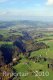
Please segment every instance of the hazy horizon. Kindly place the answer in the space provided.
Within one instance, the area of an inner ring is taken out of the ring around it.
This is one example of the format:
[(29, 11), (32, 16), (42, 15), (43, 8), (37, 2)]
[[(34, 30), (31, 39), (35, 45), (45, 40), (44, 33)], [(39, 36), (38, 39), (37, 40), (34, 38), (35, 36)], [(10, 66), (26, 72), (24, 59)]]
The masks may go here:
[(5, 21), (18, 20), (34, 20), (37, 21), (35, 20), (40, 21), (53, 21), (53, 0), (0, 0), (0, 21)]

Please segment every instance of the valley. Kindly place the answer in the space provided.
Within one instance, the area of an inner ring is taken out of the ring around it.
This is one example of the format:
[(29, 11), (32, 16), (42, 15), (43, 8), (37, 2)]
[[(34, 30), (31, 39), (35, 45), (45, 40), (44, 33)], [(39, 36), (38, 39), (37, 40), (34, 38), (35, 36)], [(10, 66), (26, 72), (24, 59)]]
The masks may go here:
[[(6, 24), (5, 22), (5, 26), (8, 26), (4, 28), (1, 27), (0, 30), (0, 80), (51, 80), (49, 79), (53, 80), (53, 29), (52, 31), (53, 24), (45, 23), (43, 25), (43, 22), (35, 22), (37, 23), (33, 22), (25, 21), (23, 21), (19, 22), (13, 22), (10, 24), (9, 22), (10, 26), (6, 25), (9, 23)], [(7, 73), (9, 73), (8, 76), (6, 76), (4, 75), (3, 77), (3, 72), (5, 71)], [(9, 76), (12, 72), (14, 74), (11, 76)], [(3, 22), (2, 25), (4, 24)], [(48, 26), (49, 24), (49, 28)]]

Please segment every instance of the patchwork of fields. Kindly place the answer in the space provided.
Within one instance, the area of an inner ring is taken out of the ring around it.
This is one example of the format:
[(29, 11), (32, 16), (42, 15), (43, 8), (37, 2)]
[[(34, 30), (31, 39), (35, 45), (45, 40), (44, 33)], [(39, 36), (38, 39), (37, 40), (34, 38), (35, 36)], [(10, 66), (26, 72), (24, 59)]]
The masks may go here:
[[(26, 57), (22, 54), (20, 54), (21, 59), (22, 58), (19, 62), (19, 64), (17, 60), (17, 64), (13, 66), (12, 67), (15, 72), (16, 76), (11, 80), (51, 80), (49, 79), (53, 80), (53, 68), (48, 68), (48, 63), (51, 63), (47, 60), (48, 61), (41, 60), (37, 62), (36, 62), (33, 60), (31, 60)], [(40, 57), (41, 56), (47, 59), (49, 59), (53, 60), (53, 32), (48, 33), (50, 32), (44, 33), (46, 36), (42, 38), (33, 39), (35, 40), (33, 41), (42, 42), (49, 46), (48, 48), (38, 50), (34, 51), (33, 50), (30, 54), (30, 58), (36, 57)], [(7, 38), (13, 33), (9, 34), (8, 31), (4, 30), (2, 31), (0, 31), (0, 35), (1, 34), (6, 38)], [(13, 41), (6, 41), (8, 42), (4, 41), (0, 41), (0, 45), (4, 44), (8, 44), (12, 45), (13, 43)], [(21, 35), (20, 33), (16, 32), (14, 35), (16, 34)]]
[[(15, 66), (14, 66), (15, 71), (16, 70), (17, 73), (19, 73), (19, 72), (23, 72), (23, 73), (26, 72), (26, 73), (28, 72), (29, 74), (27, 76), (23, 77), (23, 76), (20, 77), (21, 80), (50, 80), (50, 79), (53, 80), (53, 70), (48, 68), (47, 64), (48, 64), (48, 61), (44, 62), (45, 61), (35, 62), (30, 60), (30, 61), (28, 59), (23, 58), (20, 62), (21, 63)], [(40, 56), (40, 55), (47, 58), (46, 58), (53, 59), (53, 36), (51, 36), (51, 34), (47, 33), (49, 36), (47, 37), (37, 39), (37, 41), (46, 43), (50, 47), (46, 49), (42, 49), (37, 51), (35, 51), (31, 53), (30, 57)], [(27, 62), (28, 64), (26, 64)], [(34, 72), (36, 73), (34, 74)], [(16, 78), (15, 80), (17, 80)], [(42, 70), (40, 71), (40, 70)], [(53, 33), (52, 33), (53, 34)], [(49, 38), (49, 39), (48, 38)], [(48, 40), (47, 40), (48, 39)], [(43, 73), (44, 73), (44, 74)]]

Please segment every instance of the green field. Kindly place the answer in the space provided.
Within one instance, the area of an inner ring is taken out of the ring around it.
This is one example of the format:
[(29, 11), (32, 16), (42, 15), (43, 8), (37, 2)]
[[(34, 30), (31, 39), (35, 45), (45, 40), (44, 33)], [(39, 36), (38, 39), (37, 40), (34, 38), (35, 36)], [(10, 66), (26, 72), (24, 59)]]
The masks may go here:
[[(43, 63), (34, 63), (33, 61), (29, 61), (24, 59), (23, 62), (20, 63), (21, 63), (13, 67), (16, 70), (17, 73), (20, 73), (21, 71), (22, 74), (20, 78), (21, 80), (50, 80), (50, 79), (53, 80), (53, 71), (47, 68), (47, 62), (43, 62)], [(25, 73), (28, 73), (28, 75), (27, 76), (24, 76), (24, 77), (22, 76), (23, 75), (23, 72), (25, 74)], [(45, 75), (42, 75), (40, 76), (41, 73), (43, 72), (45, 73)], [(36, 73), (34, 74), (34, 72), (38, 71), (39, 73), (38, 74)], [(49, 74), (48, 76), (46, 74), (47, 71)], [(28, 64), (25, 63), (30, 62)], [(42, 70), (41, 72), (39, 70)], [(15, 80), (17, 80), (16, 78)], [(36, 75), (37, 74), (37, 75)]]
[[(25, 77), (21, 76), (20, 75), (20, 80), (53, 80), (53, 70), (52, 69), (48, 69), (47, 64), (48, 64), (47, 60), (46, 62), (43, 61), (35, 63), (36, 62), (28, 60), (24, 58), (20, 61), (20, 64), (17, 64), (17, 65), (13, 67), (16, 71), (17, 73), (21, 72), (24, 73), (24, 72), (28, 73), (26, 72), (30, 73), (26, 76)], [(49, 34), (47, 32), (48, 37), (40, 38), (36, 40), (39, 42), (44, 42), (45, 43), (50, 47), (46, 49), (41, 49), (37, 51), (35, 51), (31, 53), (30, 57), (38, 56), (42, 55), (44, 57), (48, 58), (53, 59), (53, 36), (50, 35), (53, 33)], [(40, 72), (38, 73), (46, 72), (44, 73), (48, 72), (50, 74), (47, 76), (45, 75), (44, 77), (42, 74), (42, 76), (38, 74), (38, 75), (33, 74), (33, 71), (37, 72), (36, 71)], [(43, 71), (38, 71), (40, 70), (41, 70)], [(14, 79), (17, 80), (17, 79), (18, 78)], [(46, 41), (46, 39), (47, 39), (47, 40)], [(26, 64), (27, 63), (29, 64)]]
[[(20, 63), (14, 66), (13, 65), (13, 69), (17, 72), (15, 73), (19, 74), (19, 77), (16, 77), (12, 80), (53, 80), (53, 70), (48, 68), (47, 63), (48, 65), (48, 61), (44, 62), (44, 61), (37, 62), (30, 60), (26, 58), (21, 54), (21, 55), (19, 56), (23, 58), (18, 62)], [(53, 32), (49, 33), (48, 32), (43, 34), (47, 35), (46, 36), (42, 38), (35, 39), (34, 41), (43, 42), (47, 45), (49, 46), (49, 48), (43, 49), (42, 49), (35, 51), (31, 52), (30, 58), (31, 57), (33, 57), (42, 55), (43, 57), (53, 59)], [(15, 33), (9, 34), (7, 30), (0, 30), (0, 34), (4, 35), (5, 38), (9, 37), (11, 35)], [(0, 45), (5, 44), (13, 44), (13, 42), (10, 42), (0, 41)], [(15, 35), (18, 35), (16, 34), (21, 35), (20, 33), (16, 32)], [(47, 71), (49, 74), (48, 76), (46, 73)], [(38, 74), (37, 72), (38, 70)], [(21, 72), (21, 76), (20, 74)], [(43, 73), (44, 73), (44, 74), (43, 75)]]
[(35, 56), (39, 55), (37, 56), (41, 55), (48, 58), (53, 58), (53, 41), (52, 41), (48, 40), (50, 41), (45, 41), (45, 43), (50, 47), (46, 49), (40, 49), (42, 50), (35, 51), (31, 53), (31, 57)]

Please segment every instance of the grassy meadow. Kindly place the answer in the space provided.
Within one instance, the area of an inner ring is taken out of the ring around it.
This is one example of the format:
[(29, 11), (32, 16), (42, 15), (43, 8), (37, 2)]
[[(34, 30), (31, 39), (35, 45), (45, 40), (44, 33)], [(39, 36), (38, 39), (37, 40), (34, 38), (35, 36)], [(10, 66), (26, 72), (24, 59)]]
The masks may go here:
[[(13, 67), (16, 71), (17, 73), (21, 72), (24, 73), (24, 72), (28, 73), (26, 72), (30, 73), (26, 76), (25, 77), (21, 76), (20, 79), (21, 80), (53, 80), (53, 70), (52, 69), (48, 69), (47, 65), (48, 63), (48, 61), (44, 62), (45, 61), (41, 61), (36, 63), (33, 61), (29, 60), (25, 58), (23, 58), (22, 61), (19, 62), (21, 63)], [(48, 58), (53, 59), (53, 33), (45, 33), (47, 36), (43, 38), (38, 38), (37, 41), (39, 42), (43, 42), (49, 46), (49, 48), (45, 49), (41, 49), (37, 51), (33, 51), (30, 56), (31, 57), (43, 55), (41, 56)], [(47, 75), (44, 76), (44, 75), (42, 76), (38, 74), (34, 73), (36, 74), (32, 73), (37, 71), (40, 72), (41, 75), (41, 72), (45, 72), (45, 75), (46, 73), (47, 72), (49, 73), (48, 77)], [(25, 63), (29, 62), (28, 63), (28, 64)], [(43, 71), (38, 71), (41, 70)], [(17, 80), (16, 78), (15, 80)]]
[[(12, 67), (19, 76), (17, 78), (17, 76), (12, 80), (53, 80), (53, 70), (48, 68), (47, 63), (48, 65), (48, 61), (44, 62), (44, 61), (37, 62), (30, 60), (25, 57), (23, 57), (25, 56), (21, 54), (20, 57), (22, 58), (19, 62), (19, 64), (17, 64)], [(42, 49), (35, 51), (31, 52), (30, 57), (33, 57), (42, 55), (43, 57), (53, 59), (53, 32), (48, 33), (50, 32), (48, 32), (43, 34), (47, 35), (46, 36), (42, 38), (38, 38), (33, 41), (44, 42), (47, 46), (48, 44), (49, 48)], [(7, 30), (0, 30), (0, 34), (1, 34), (6, 38), (10, 37), (8, 36), (12, 34), (9, 34)], [(0, 41), (0, 45), (5, 44), (13, 44), (13, 42), (9, 42), (8, 40), (8, 42), (4, 41)], [(16, 32), (15, 34), (22, 35), (20, 33)]]

